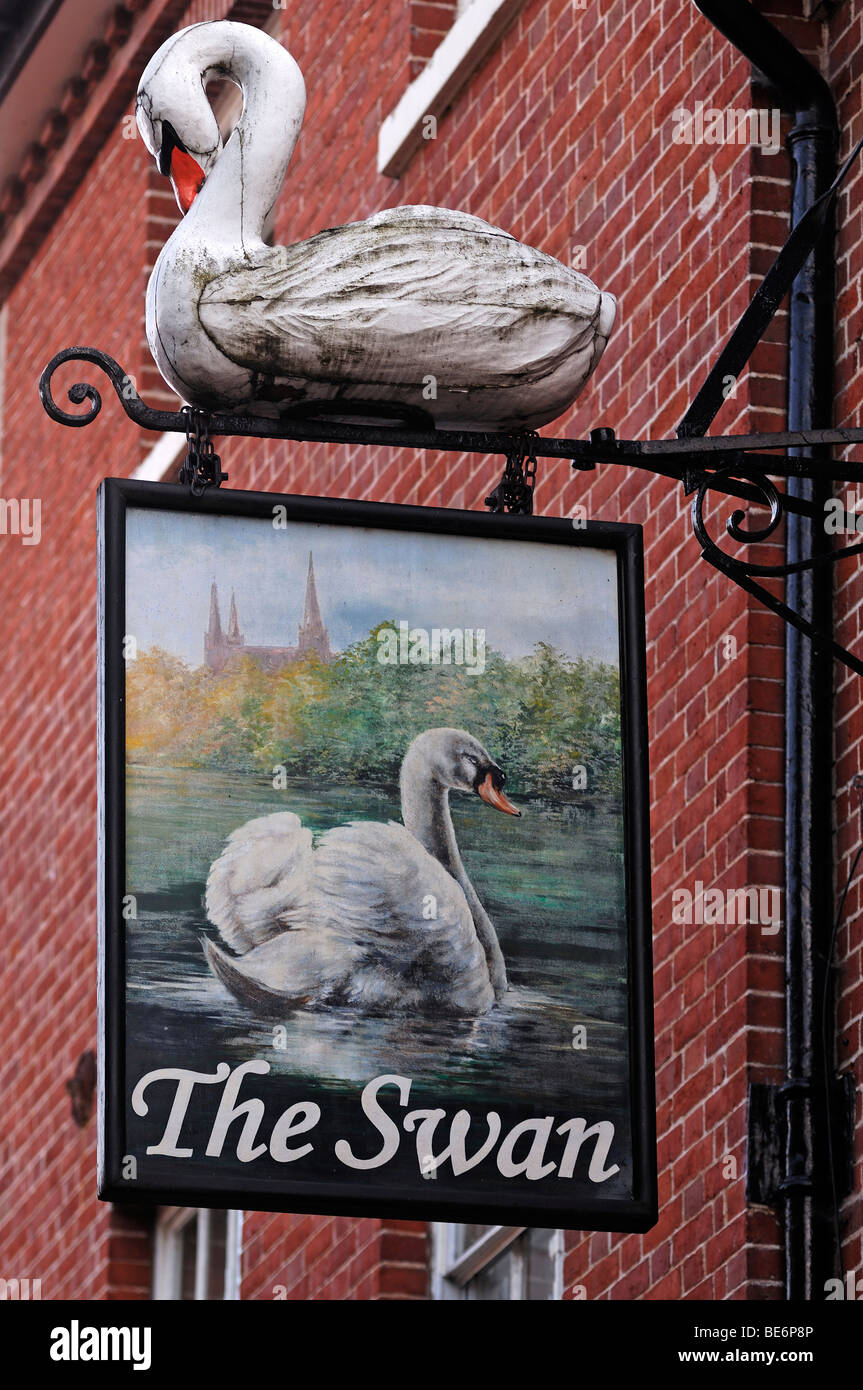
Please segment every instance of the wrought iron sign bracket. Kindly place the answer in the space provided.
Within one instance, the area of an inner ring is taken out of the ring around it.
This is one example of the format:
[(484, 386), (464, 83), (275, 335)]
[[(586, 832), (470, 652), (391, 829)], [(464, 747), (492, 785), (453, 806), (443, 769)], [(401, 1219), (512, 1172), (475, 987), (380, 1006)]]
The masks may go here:
[(785, 450), (809, 446), (844, 447), (863, 443), (863, 429), (827, 429), (733, 436), (691, 437), (650, 441), (620, 440), (610, 428), (593, 429), (589, 440), (503, 432), (436, 431), (419, 410), (381, 424), (345, 420), (351, 412), (383, 416), (375, 407), (340, 402), (329, 407), (329, 417), (300, 408), (275, 418), (254, 415), (155, 410), (143, 403), (131, 378), (114, 359), (97, 348), (78, 346), (60, 351), (46, 366), (39, 380), (39, 396), (50, 418), (74, 429), (89, 425), (102, 410), (102, 397), (95, 385), (79, 382), (70, 387), (67, 398), (75, 405), (90, 403), (85, 413), (70, 412), (56, 403), (50, 386), (56, 370), (68, 362), (91, 362), (106, 374), (130, 420), (154, 432), (184, 432), (190, 444), (180, 477), (199, 493), (226, 480), (210, 436), (263, 438), (351, 445), (383, 445), (459, 453), (502, 454), (507, 461), (502, 479), (486, 501), (492, 511), (531, 512), (537, 457), (569, 459), (573, 468), (588, 472), (600, 465), (619, 464), (681, 483), (687, 496), (693, 494), (692, 523), (704, 559), (860, 676), (863, 661), (817, 630), (756, 580), (780, 577), (863, 553), (863, 542), (820, 553), (794, 564), (763, 565), (731, 557), (708, 535), (704, 520), (705, 497), (712, 491), (769, 509), (770, 517), (761, 528), (744, 529), (744, 511), (735, 510), (725, 526), (731, 539), (748, 545), (769, 539), (787, 511), (824, 523), (809, 503), (779, 489), (773, 478), (828, 478), (846, 483), (863, 483), (863, 462), (786, 455)]
[[(783, 577), (863, 554), (863, 543), (825, 549), (794, 563), (762, 564), (727, 554), (708, 533), (703, 514), (707, 495), (712, 490), (767, 508), (771, 514), (762, 526), (745, 528), (745, 511), (735, 509), (726, 521), (726, 533), (739, 544), (752, 545), (770, 539), (787, 511), (806, 516), (818, 527), (824, 528), (826, 513), (808, 501), (778, 487), (774, 477), (811, 478), (856, 483), (863, 481), (863, 466), (857, 462), (762, 453), (764, 449), (843, 445), (861, 442), (863, 431), (852, 429), (828, 429), (721, 438), (686, 437), (673, 441), (644, 442), (639, 447), (650, 457), (679, 455), (684, 461), (679, 474), (686, 496), (695, 493), (691, 509), (692, 527), (701, 548), (702, 558), (809, 639), (818, 651), (835, 658), (857, 674), (863, 676), (863, 661), (813, 625), (757, 580)], [(605, 452), (614, 447), (613, 432), (605, 430), (592, 433)], [(617, 452), (618, 461), (631, 463), (624, 443)], [(670, 476), (672, 471), (664, 463), (654, 471)], [(857, 530), (856, 512), (850, 513)]]

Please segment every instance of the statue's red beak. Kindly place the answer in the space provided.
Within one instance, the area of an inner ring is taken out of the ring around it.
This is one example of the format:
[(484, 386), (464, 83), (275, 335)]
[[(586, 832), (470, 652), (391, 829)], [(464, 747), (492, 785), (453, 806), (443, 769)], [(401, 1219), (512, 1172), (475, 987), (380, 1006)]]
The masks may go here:
[(187, 213), (205, 180), (205, 173), (193, 157), (175, 145), (171, 152), (170, 176), (177, 202), (184, 215)]
[(498, 810), (514, 816), (520, 816), (521, 812), (511, 803), (502, 791), (494, 787), (491, 773), (488, 773), (483, 781), (476, 789), (479, 796), (488, 804)]

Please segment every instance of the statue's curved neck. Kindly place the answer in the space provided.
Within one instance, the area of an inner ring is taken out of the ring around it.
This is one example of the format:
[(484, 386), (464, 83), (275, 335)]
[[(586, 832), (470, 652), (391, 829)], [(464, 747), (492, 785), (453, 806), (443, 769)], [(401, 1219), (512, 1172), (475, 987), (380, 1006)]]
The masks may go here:
[(202, 75), (231, 77), (243, 91), (243, 109), (236, 126), (182, 224), (190, 235), (197, 235), (212, 245), (232, 245), (245, 252), (261, 247), (269, 232), (273, 209), (300, 131), (305, 107), (305, 88), (300, 69), (288, 53), (266, 36), (250, 34), (240, 47), (221, 42), (202, 43), (199, 56)]

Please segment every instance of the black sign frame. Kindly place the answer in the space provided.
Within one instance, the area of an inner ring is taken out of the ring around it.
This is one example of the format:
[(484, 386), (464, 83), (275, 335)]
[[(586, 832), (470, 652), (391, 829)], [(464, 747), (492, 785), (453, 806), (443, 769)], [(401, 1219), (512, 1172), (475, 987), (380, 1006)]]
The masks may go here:
[[(99, 1087), (99, 1198), (108, 1201), (249, 1209), (637, 1232), (647, 1231), (658, 1219), (653, 1041), (648, 764), (642, 534), (639, 526), (459, 511), (210, 488), (200, 499), (181, 486), (106, 478), (99, 492), (100, 622), (99, 812), (100, 816)], [(438, 1183), (419, 1178), (412, 1193), (392, 1196), (364, 1188), (361, 1174), (315, 1180), (297, 1179), (290, 1166), (279, 1186), (250, 1172), (241, 1183), (226, 1180), (218, 1168), (185, 1184), (180, 1173), (169, 1179), (136, 1171), (130, 1177), (127, 1122), (125, 921), (119, 909), (127, 893), (125, 759), (126, 516), (129, 508), (155, 509), (209, 516), (272, 519), (275, 507), (283, 507), (290, 521), (574, 546), (614, 551), (617, 569), (623, 783), (624, 865), (628, 943), (628, 1045), (632, 1175), (631, 1195), (554, 1201), (524, 1183), (504, 1199), (476, 1189), (438, 1193)]]

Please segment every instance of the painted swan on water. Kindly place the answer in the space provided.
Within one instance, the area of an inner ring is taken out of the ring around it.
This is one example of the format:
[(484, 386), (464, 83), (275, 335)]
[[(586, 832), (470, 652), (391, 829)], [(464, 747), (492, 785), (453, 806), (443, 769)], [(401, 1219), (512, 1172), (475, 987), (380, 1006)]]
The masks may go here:
[(450, 789), (476, 793), (489, 805), (512, 816), (521, 814), (503, 793), (504, 774), (479, 742), (465, 731), (442, 727), (421, 733), (410, 745), (403, 760), (400, 783), (403, 823), (352, 822), (323, 833), (313, 847), (312, 832), (290, 811), (253, 819), (235, 830), (209, 873), (206, 890), (207, 914), (234, 955), (208, 939), (203, 944), (212, 971), (240, 1001), (270, 1015), (309, 1003), (354, 1005), (369, 1013), (414, 1010), (476, 1015), (488, 1011), (507, 989), (506, 968), (496, 932), (472, 885), (460, 857), (449, 807)]
[[(364, 400), (395, 415), (421, 411), (439, 428), (532, 429), (561, 415), (574, 400), (601, 357), (613, 324), (617, 302), (583, 275), (473, 215), (427, 206), (397, 207), (286, 247), (269, 245), (274, 209), (301, 127), (305, 105), (304, 79), (294, 59), (277, 41), (251, 26), (218, 20), (189, 27), (168, 39), (151, 59), (139, 84), (136, 112), (140, 132), (162, 173), (171, 177), (184, 218), (159, 255), (147, 292), (147, 340), (162, 375), (187, 403), (209, 410), (246, 408), (274, 414), (311, 403), (341, 402), (349, 414)], [(224, 144), (204, 87), (211, 77), (231, 77), (243, 90), (241, 118)]]

